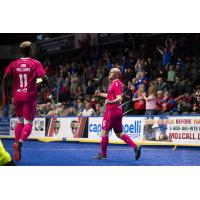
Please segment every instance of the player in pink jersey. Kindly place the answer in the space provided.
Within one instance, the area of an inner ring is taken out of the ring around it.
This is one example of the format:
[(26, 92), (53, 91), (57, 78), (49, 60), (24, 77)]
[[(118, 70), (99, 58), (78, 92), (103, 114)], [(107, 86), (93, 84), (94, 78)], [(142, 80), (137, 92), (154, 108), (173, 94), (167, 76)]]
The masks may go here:
[(13, 144), (14, 152), (14, 160), (19, 161), (21, 158), (21, 150), (22, 144), (28, 137), (31, 133), (32, 129), (32, 124), (35, 117), (36, 112), (37, 96), (37, 87), (36, 78), (42, 78), (46, 82), (50, 91), (50, 87), (48, 79), (42, 65), (39, 61), (30, 58), (32, 52), (31, 43), (32, 42), (26, 41), (22, 43), (21, 42), (20, 47), (21, 53), (23, 57), (12, 62), (9, 65), (5, 70), (5, 74), (3, 78), (3, 98), (6, 92), (5, 86), (7, 79), (9, 75), (13, 77), (13, 91), (14, 103), (16, 115), (18, 119), (18, 122), (15, 128), (15, 143)]
[(99, 159), (103, 159), (107, 158), (107, 153), (108, 139), (109, 141), (108, 135), (109, 131), (113, 128), (116, 135), (118, 137), (131, 146), (135, 151), (135, 158), (137, 161), (140, 157), (141, 153), (141, 146), (137, 146), (135, 142), (131, 140), (131, 138), (127, 135), (123, 133), (123, 129), (122, 122), (123, 113), (122, 109), (120, 105), (122, 100), (122, 84), (119, 78), (121, 75), (121, 71), (117, 68), (112, 68), (109, 73), (109, 77), (110, 85), (108, 89), (108, 93), (102, 93), (98, 90), (96, 91), (96, 95), (107, 99), (105, 101), (106, 109), (102, 123), (102, 127), (103, 131), (102, 130), (101, 149), (101, 153), (98, 154), (95, 158)]

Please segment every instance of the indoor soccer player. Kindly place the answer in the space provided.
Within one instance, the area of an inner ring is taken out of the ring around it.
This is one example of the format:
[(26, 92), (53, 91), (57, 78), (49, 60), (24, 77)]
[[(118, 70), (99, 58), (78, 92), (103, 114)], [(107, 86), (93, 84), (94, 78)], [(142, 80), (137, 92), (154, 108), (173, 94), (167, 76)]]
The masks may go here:
[(14, 154), (14, 160), (19, 161), (21, 158), (21, 151), (22, 143), (28, 138), (31, 133), (32, 129), (32, 124), (35, 117), (36, 112), (37, 96), (37, 87), (36, 78), (42, 78), (47, 84), (50, 90), (48, 78), (44, 69), (40, 62), (31, 58), (30, 57), (32, 53), (31, 42), (25, 41), (19, 45), (22, 57), (10, 63), (8, 67), (6, 68), (4, 77), (3, 78), (3, 98), (6, 93), (5, 88), (5, 84), (9, 75), (13, 77), (13, 93), (15, 110), (18, 122), (15, 128), (15, 143), (13, 144)]
[(118, 137), (131, 146), (135, 151), (135, 158), (137, 161), (140, 157), (141, 153), (141, 146), (137, 146), (135, 142), (127, 135), (123, 133), (122, 120), (123, 113), (122, 109), (120, 105), (122, 100), (122, 84), (119, 78), (121, 75), (121, 71), (117, 68), (112, 68), (109, 73), (109, 77), (110, 85), (108, 89), (108, 93), (101, 93), (101, 92), (97, 90), (95, 95), (106, 98), (105, 102), (106, 108), (106, 109), (102, 123), (102, 127), (103, 131), (102, 130), (101, 149), (101, 153), (98, 154), (95, 158), (99, 159), (103, 159), (107, 158), (107, 153), (108, 139), (109, 141), (108, 135), (109, 131), (113, 128), (116, 135)]

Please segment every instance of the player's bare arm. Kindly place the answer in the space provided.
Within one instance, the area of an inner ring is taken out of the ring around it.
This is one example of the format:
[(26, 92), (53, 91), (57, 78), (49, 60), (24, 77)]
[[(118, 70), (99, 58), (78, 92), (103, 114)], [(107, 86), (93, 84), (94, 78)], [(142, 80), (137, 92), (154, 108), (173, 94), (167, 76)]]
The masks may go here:
[(106, 99), (105, 102), (106, 106), (108, 104), (119, 104), (122, 100), (122, 95), (117, 95), (117, 98), (113, 99), (115, 100), (110, 100)]
[(98, 90), (96, 90), (95, 95), (100, 97), (107, 98), (107, 93), (102, 93)]

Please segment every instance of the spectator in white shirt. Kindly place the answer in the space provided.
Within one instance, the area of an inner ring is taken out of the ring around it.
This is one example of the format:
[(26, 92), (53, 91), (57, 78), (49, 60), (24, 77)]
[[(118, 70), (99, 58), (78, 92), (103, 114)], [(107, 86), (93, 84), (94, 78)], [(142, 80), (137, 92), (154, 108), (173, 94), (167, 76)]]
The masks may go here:
[(157, 113), (157, 107), (156, 103), (157, 101), (157, 97), (156, 88), (152, 86), (151, 88), (150, 86), (148, 93), (148, 97), (146, 97), (144, 98), (146, 102), (146, 110), (145, 115), (156, 115)]
[(95, 116), (95, 110), (91, 107), (91, 103), (90, 102), (86, 102), (85, 107), (85, 109), (76, 116), (83, 116), (88, 117)]

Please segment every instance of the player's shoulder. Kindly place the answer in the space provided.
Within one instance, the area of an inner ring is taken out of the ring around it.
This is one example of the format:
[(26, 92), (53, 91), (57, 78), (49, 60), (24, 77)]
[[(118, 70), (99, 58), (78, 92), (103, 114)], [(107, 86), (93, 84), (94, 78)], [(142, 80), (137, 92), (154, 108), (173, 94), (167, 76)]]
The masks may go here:
[(41, 64), (40, 61), (36, 60), (37, 59), (30, 58), (30, 62), (31, 60), (32, 62), (37, 64)]
[(11, 60), (10, 65), (12, 65), (17, 63), (21, 60), (20, 59), (16, 59), (12, 61)]

